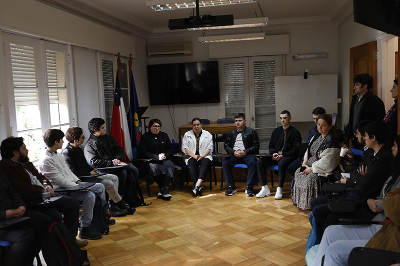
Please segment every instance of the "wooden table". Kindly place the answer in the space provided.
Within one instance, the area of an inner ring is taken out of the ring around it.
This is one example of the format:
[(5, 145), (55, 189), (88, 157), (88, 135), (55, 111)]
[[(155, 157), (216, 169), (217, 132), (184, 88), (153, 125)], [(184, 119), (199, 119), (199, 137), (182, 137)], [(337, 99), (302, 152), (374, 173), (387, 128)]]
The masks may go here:
[[(208, 131), (209, 133), (213, 135), (218, 134), (226, 134), (231, 130), (236, 129), (236, 127), (235, 123), (230, 123), (228, 124), (203, 124), (202, 127), (203, 129)], [(182, 137), (185, 133), (186, 132), (192, 130), (192, 126), (191, 124), (187, 124), (179, 127), (179, 144), (181, 148), (181, 145)]]

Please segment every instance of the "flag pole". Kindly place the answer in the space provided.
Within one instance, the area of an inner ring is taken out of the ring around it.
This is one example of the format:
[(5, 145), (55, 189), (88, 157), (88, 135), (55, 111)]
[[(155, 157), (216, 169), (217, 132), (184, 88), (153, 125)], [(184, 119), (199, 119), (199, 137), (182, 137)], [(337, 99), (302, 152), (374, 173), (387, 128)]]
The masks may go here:
[(131, 81), (131, 77), (132, 63), (132, 54), (129, 54), (130, 56), (128, 63), (129, 65), (129, 70), (128, 74), (129, 78), (129, 85)]

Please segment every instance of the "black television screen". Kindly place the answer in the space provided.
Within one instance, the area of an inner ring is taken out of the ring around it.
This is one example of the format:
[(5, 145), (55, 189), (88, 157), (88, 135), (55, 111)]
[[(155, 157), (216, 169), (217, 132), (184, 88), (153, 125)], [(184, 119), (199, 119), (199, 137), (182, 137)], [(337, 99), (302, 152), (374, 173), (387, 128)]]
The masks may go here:
[(354, 16), (354, 21), (369, 27), (388, 33), (398, 36), (400, 36), (400, 6), (396, 6), (396, 1), (388, 0), (353, 0)]
[(163, 105), (186, 104), (211, 103), (220, 103), (218, 67), (218, 61), (207, 61), (203, 62), (179, 63), (172, 64), (147, 65), (148, 86), (150, 105)]

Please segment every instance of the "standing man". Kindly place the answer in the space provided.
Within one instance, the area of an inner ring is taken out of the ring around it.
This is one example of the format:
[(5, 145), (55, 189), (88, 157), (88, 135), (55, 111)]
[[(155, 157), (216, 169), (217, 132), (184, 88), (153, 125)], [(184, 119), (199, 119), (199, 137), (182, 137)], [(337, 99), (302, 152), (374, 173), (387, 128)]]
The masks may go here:
[[(309, 132), (309, 134), (307, 138), (306, 143), (309, 144), (313, 136), (315, 136), (318, 132), (317, 127), (318, 117), (321, 115), (326, 114), (326, 112), (324, 108), (322, 107), (316, 107), (312, 112), (312, 116), (315, 123), (315, 125)], [(294, 178), (295, 171), (301, 166), (303, 159), (304, 158), (297, 158), (295, 161), (290, 164), (287, 168), (287, 172), (293, 176)]]
[(234, 181), (232, 168), (239, 163), (243, 163), (247, 165), (248, 169), (247, 185), (245, 192), (250, 197), (254, 196), (253, 187), (256, 176), (256, 165), (257, 163), (255, 155), (259, 152), (259, 141), (257, 133), (254, 129), (246, 127), (245, 115), (242, 113), (235, 114), (235, 123), (237, 128), (228, 132), (224, 145), (225, 150), (230, 156), (223, 161), (223, 172), (226, 178), (226, 182), (228, 185), (228, 189), (225, 194), (227, 196), (231, 196), (237, 192)]
[(292, 118), (290, 112), (287, 110), (283, 110), (280, 115), (281, 126), (275, 129), (272, 133), (269, 145), (269, 151), (272, 157), (264, 157), (257, 161), (257, 170), (259, 175), (260, 183), (262, 187), (261, 191), (255, 197), (262, 198), (271, 194), (267, 184), (266, 175), (267, 167), (273, 165), (278, 165), (278, 172), (279, 182), (275, 197), (276, 201), (282, 199), (282, 189), (285, 180), (287, 167), (298, 158), (298, 150), (302, 140), (300, 132), (289, 124)]
[(379, 97), (375, 95), (370, 91), (373, 86), (373, 78), (368, 74), (359, 74), (354, 77), (354, 92), (355, 94), (352, 99), (350, 110), (349, 122), (345, 129), (346, 138), (349, 140), (352, 139), (354, 149), (355, 148), (360, 149), (364, 148), (358, 142), (354, 134), (356, 131), (356, 126), (358, 122), (364, 120), (368, 119), (372, 121), (383, 120), (385, 113), (385, 107), (383, 101)]

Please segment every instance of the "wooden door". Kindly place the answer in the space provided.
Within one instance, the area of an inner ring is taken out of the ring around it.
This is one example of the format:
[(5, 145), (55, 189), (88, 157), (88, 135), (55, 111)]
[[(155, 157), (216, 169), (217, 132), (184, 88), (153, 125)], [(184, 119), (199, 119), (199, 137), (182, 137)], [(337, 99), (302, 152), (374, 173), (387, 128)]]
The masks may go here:
[(351, 106), (351, 100), (354, 93), (354, 89), (353, 91), (354, 84), (353, 80), (356, 75), (360, 74), (367, 73), (373, 77), (374, 82), (372, 92), (376, 95), (377, 73), (377, 44), (376, 40), (371, 42), (367, 43), (354, 47), (350, 48), (350, 70), (349, 99), (349, 103)]

